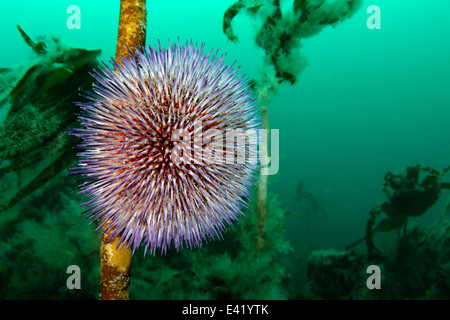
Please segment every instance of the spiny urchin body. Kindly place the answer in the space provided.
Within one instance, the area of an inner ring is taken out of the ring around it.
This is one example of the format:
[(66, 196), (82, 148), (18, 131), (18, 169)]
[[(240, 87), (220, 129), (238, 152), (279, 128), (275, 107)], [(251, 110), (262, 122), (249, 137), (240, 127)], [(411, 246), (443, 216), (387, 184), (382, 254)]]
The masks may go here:
[[(113, 230), (111, 238), (121, 234), (120, 244), (132, 247), (133, 251), (142, 243), (154, 254), (157, 247), (164, 253), (172, 244), (176, 248), (200, 246), (202, 242), (218, 237), (241, 215), (255, 178), (256, 156), (240, 139), (231, 142), (225, 139), (225, 132), (242, 129), (247, 131), (260, 125), (252, 95), (248, 90), (249, 84), (230, 66), (224, 65), (224, 56), (204, 54), (202, 45), (199, 49), (191, 44), (182, 47), (178, 44), (164, 49), (147, 47), (119, 65), (112, 60), (113, 69), (106, 65), (102, 72), (95, 71), (94, 78), (98, 81), (93, 86), (93, 93), (85, 92), (83, 96), (89, 98), (90, 103), (76, 103), (83, 109), (80, 118), (84, 129), (74, 129), (69, 133), (84, 139), (78, 147), (86, 151), (78, 154), (81, 158), (78, 168), (73, 168), (71, 174), (83, 175), (80, 193), (86, 194), (89, 217), (102, 222), (97, 229), (109, 221), (103, 232)], [(233, 158), (236, 151), (245, 151), (246, 161), (222, 161)], [(216, 150), (207, 153), (200, 150)]]

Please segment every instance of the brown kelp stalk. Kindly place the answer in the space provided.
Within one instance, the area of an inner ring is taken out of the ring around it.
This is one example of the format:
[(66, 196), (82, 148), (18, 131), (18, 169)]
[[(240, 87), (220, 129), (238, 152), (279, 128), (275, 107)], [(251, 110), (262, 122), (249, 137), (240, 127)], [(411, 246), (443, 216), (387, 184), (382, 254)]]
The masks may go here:
[[(264, 249), (265, 235), (266, 222), (268, 210), (267, 207), (267, 196), (268, 174), (260, 174), (258, 182), (257, 195), (256, 211), (257, 215), (257, 224), (258, 228), (257, 233), (257, 247), (260, 252)], [(261, 145), (261, 150), (262, 163), (268, 165), (268, 155), (269, 133), (268, 119), (267, 112), (267, 106), (264, 105), (262, 108), (263, 128), (267, 130), (266, 140)], [(263, 170), (261, 168), (261, 173)]]
[[(112, 230), (102, 236), (100, 276), (100, 300), (127, 300), (128, 296), (130, 281), (131, 254), (131, 249), (125, 247), (118, 249), (120, 234), (109, 241), (107, 241)], [(120, 64), (122, 59), (119, 56), (129, 57), (127, 46), (133, 55), (135, 48), (140, 48), (145, 45), (146, 33), (146, 0), (121, 0), (120, 5), (120, 13), (116, 53), (115, 58), (116, 62)], [(107, 222), (103, 228), (107, 228)]]

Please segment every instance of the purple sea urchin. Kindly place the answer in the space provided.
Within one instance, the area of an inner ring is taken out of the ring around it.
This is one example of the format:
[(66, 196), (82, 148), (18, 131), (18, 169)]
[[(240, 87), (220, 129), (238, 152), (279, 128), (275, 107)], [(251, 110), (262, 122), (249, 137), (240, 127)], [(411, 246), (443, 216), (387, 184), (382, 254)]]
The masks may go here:
[[(83, 175), (80, 192), (91, 198), (84, 205), (90, 207), (84, 212), (90, 212), (89, 218), (102, 221), (97, 230), (105, 224), (104, 233), (111, 231), (111, 238), (121, 234), (120, 244), (132, 247), (133, 251), (142, 243), (154, 254), (157, 247), (164, 253), (173, 242), (174, 248), (200, 246), (202, 242), (218, 237), (241, 215), (252, 186), (256, 168), (256, 152), (250, 148), (256, 145), (255, 136), (245, 134), (261, 124), (256, 115), (253, 95), (247, 90), (249, 85), (233, 66), (224, 65), (224, 56), (205, 54), (203, 44), (199, 49), (191, 44), (183, 46), (169, 44), (168, 49), (146, 47), (143, 52), (138, 51), (129, 59), (124, 58), (121, 66), (111, 60), (114, 69), (106, 65), (102, 72), (96, 71), (92, 76), (98, 81), (93, 87), (93, 92), (84, 92), (84, 96), (90, 99), (90, 103), (76, 103), (83, 109), (80, 118), (84, 129), (74, 129), (69, 133), (85, 140), (77, 147), (86, 150), (78, 154), (81, 158), (78, 168), (73, 168), (71, 174)], [(236, 151), (244, 154), (245, 161), (234, 156)], [(228, 139), (229, 132), (236, 134), (237, 141)], [(247, 135), (249, 144), (242, 138)]]

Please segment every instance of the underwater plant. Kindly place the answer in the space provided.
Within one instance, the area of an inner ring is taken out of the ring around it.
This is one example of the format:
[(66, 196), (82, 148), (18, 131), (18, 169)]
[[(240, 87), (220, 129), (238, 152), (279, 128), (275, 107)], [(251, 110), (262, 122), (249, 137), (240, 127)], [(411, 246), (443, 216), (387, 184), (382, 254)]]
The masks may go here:
[[(99, 292), (101, 300), (123, 300), (128, 299), (129, 293), (132, 251), (129, 247), (119, 248), (120, 242), (120, 235), (113, 237), (109, 235), (115, 230), (113, 229), (102, 233), (100, 255), (100, 287)], [(127, 0), (120, 0), (120, 8), (118, 32), (116, 47), (115, 60), (117, 64), (121, 63), (123, 59), (129, 58), (138, 49), (145, 45), (147, 21), (147, 17), (146, 0), (139, 0), (135, 1)], [(110, 222), (106, 220), (102, 222), (106, 228)]]
[[(78, 206), (81, 198), (77, 193), (75, 179), (67, 177), (66, 171), (62, 170), (47, 183), (18, 203), (14, 208), (18, 215), (17, 219), (9, 223), (0, 220), (0, 277), (0, 300), (13, 300), (94, 299), (98, 299), (98, 269), (99, 265), (98, 250), (100, 243), (100, 237), (87, 228), (84, 220), (80, 219)], [(64, 275), (69, 265), (78, 265), (82, 271), (82, 279), (81, 290), (69, 290), (64, 279)]]
[[(270, 214), (267, 218), (265, 244), (264, 250), (260, 251), (255, 244), (257, 237), (257, 216), (253, 209), (243, 208), (246, 218), (233, 225), (233, 232), (228, 233), (222, 240), (209, 243), (200, 250), (182, 250), (178, 252), (171, 250), (165, 255), (152, 260), (150, 264), (135, 253), (133, 260), (133, 285), (130, 289), (130, 298), (135, 299), (208, 299), (233, 300), (254, 299), (289, 299), (290, 295), (287, 253), (292, 250), (290, 244), (285, 235), (285, 218), (286, 212), (282, 209), (281, 204), (275, 197), (269, 197), (268, 208)], [(252, 208), (256, 205), (254, 196), (250, 202)]]
[(97, 58), (101, 50), (89, 50), (65, 47), (58, 38), (50, 37), (36, 43), (29, 37), (21, 27), (17, 26), (20, 34), (24, 40), (35, 52), (35, 57), (32, 61), (15, 68), (0, 68), (0, 107), (2, 115), (0, 119), (0, 183), (1, 197), (0, 212), (10, 209), (55, 177), (60, 172), (66, 168), (75, 158), (75, 152), (71, 147), (76, 143), (77, 138), (66, 135), (64, 131), (77, 126), (76, 109), (72, 102), (77, 97), (79, 88), (87, 87), (91, 80), (88, 72), (98, 65)]
[[(254, 84), (252, 88), (262, 106), (263, 129), (269, 130), (269, 126), (267, 106), (278, 90), (280, 84), (287, 81), (292, 85), (296, 82), (298, 75), (307, 67), (307, 59), (298, 51), (302, 46), (301, 40), (317, 34), (327, 26), (334, 26), (352, 16), (360, 7), (362, 0), (294, 0), (288, 10), (282, 10), (280, 0), (238, 0), (225, 11), (223, 18), (223, 32), (232, 42), (237, 43), (238, 39), (233, 30), (232, 22), (239, 13), (244, 12), (258, 20), (260, 24), (255, 33), (255, 44), (265, 51), (263, 75), (257, 80), (253, 80)], [(258, 217), (258, 246), (261, 251), (264, 247), (265, 227), (268, 212), (267, 205), (268, 183), (268, 175), (261, 174), (258, 181), (256, 209)], [(261, 155), (262, 163), (268, 164), (268, 149), (267, 145), (270, 138), (268, 136), (266, 140), (261, 146)]]
[[(398, 237), (396, 241), (385, 243), (391, 247), (382, 254), (366, 253), (358, 253), (348, 248), (344, 251), (326, 250), (318, 250), (310, 254), (308, 261), (308, 281), (305, 296), (310, 299), (373, 299), (384, 300), (388, 299), (415, 300), (431, 299), (446, 300), (450, 299), (450, 264), (448, 258), (450, 254), (450, 198), (448, 196), (444, 210), (438, 219), (430, 226), (416, 226), (409, 228), (407, 236)], [(368, 290), (366, 284), (369, 274), (365, 267), (375, 265), (379, 267), (381, 274), (381, 290)]]
[[(308, 259), (308, 279), (306, 297), (316, 299), (448, 299), (450, 295), (450, 265), (448, 261), (450, 245), (450, 198), (448, 198), (444, 211), (431, 226), (414, 226), (407, 229), (407, 222), (409, 218), (421, 216), (427, 212), (429, 208), (435, 204), (444, 189), (450, 189), (450, 183), (443, 181), (444, 176), (450, 170), (450, 166), (440, 172), (432, 168), (417, 165), (408, 167), (402, 172), (397, 174), (389, 172), (384, 177), (383, 190), (389, 200), (372, 209), (367, 223), (365, 236), (348, 246), (345, 251), (325, 250), (318, 250), (311, 253)], [(368, 290), (364, 280), (369, 276), (365, 266), (377, 265), (381, 273), (381, 290)], [(386, 250), (382, 251), (375, 247), (373, 236), (378, 232), (387, 232), (397, 230), (399, 235), (395, 241), (385, 242)], [(365, 240), (367, 253), (356, 253), (354, 247)], [(382, 215), (386, 215), (382, 220), (377, 219)]]
[[(450, 183), (443, 182), (443, 178), (450, 169), (449, 167), (440, 172), (432, 168), (419, 165), (407, 167), (401, 174), (396, 174), (389, 172), (385, 175), (383, 183), (383, 192), (387, 195), (388, 201), (373, 208), (370, 212), (370, 216), (367, 223), (365, 236), (347, 247), (348, 250), (364, 240), (366, 242), (369, 258), (378, 252), (373, 242), (373, 237), (376, 232), (387, 232), (403, 228), (403, 235), (406, 236), (408, 218), (422, 216), (438, 199), (443, 189), (450, 189)], [(387, 217), (377, 223), (377, 219), (383, 212)], [(426, 175), (422, 180), (420, 176), (421, 172)]]
[(326, 210), (322, 207), (320, 203), (320, 199), (315, 195), (304, 188), (304, 182), (301, 178), (297, 184), (295, 192), (295, 200), (300, 202), (300, 203), (304, 202), (307, 207), (307, 211), (311, 212), (300, 212), (300, 217), (304, 216), (305, 217), (310, 215), (319, 216), (326, 214)]
[(307, 60), (299, 50), (302, 46), (302, 40), (318, 34), (327, 26), (335, 26), (354, 15), (362, 4), (362, 0), (294, 0), (288, 9), (283, 10), (279, 0), (237, 0), (225, 13), (223, 19), (223, 32), (232, 42), (236, 43), (238, 38), (233, 30), (232, 22), (238, 14), (245, 13), (254, 18), (259, 22), (255, 35), (255, 42), (257, 46), (263, 49), (265, 53), (263, 74), (261, 78), (255, 81), (255, 90), (261, 103), (267, 104), (277, 92), (280, 84), (284, 82), (295, 83), (299, 74), (303, 72), (307, 64)]

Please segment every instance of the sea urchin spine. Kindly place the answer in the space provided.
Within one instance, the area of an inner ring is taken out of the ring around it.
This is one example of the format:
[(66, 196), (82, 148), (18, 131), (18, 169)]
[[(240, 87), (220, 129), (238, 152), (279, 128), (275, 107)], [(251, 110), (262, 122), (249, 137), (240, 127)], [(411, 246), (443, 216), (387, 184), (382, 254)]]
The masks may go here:
[[(81, 192), (89, 199), (84, 205), (88, 206), (89, 218), (102, 221), (98, 228), (105, 226), (103, 233), (111, 232), (111, 238), (120, 235), (120, 243), (135, 250), (141, 243), (154, 254), (157, 247), (164, 253), (172, 244), (176, 248), (200, 246), (202, 242), (218, 237), (241, 215), (255, 178), (257, 168), (256, 153), (251, 147), (256, 145), (256, 136), (248, 133), (260, 126), (253, 95), (248, 89), (250, 85), (233, 65), (229, 66), (224, 65), (225, 56), (218, 56), (211, 51), (205, 55), (203, 45), (199, 48), (191, 43), (181, 47), (178, 43), (165, 49), (148, 47), (127, 58), (123, 57), (120, 65), (111, 60), (112, 68), (106, 64), (104, 69), (94, 72), (93, 76), (97, 82), (93, 87), (93, 93), (84, 91), (83, 96), (89, 99), (90, 103), (78, 103), (82, 110), (80, 117), (84, 129), (73, 129), (70, 133), (84, 139), (78, 147), (86, 150), (78, 154), (81, 158), (78, 168), (73, 168), (71, 174), (82, 174)], [(245, 162), (235, 156), (236, 152), (245, 154)], [(237, 139), (228, 139), (230, 131)]]

